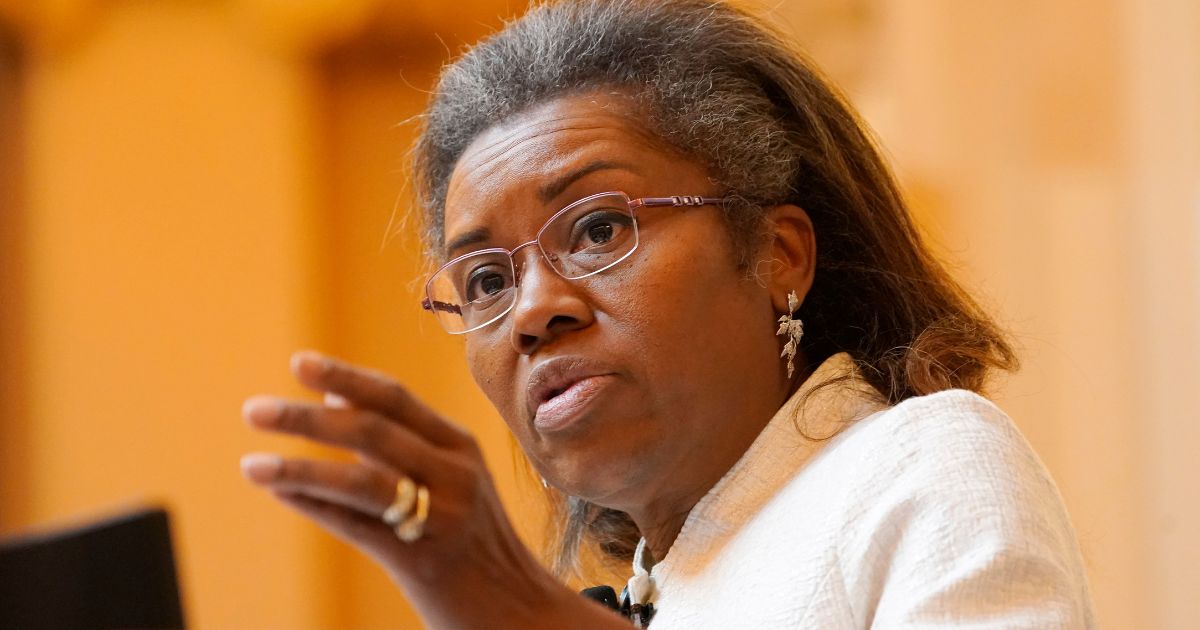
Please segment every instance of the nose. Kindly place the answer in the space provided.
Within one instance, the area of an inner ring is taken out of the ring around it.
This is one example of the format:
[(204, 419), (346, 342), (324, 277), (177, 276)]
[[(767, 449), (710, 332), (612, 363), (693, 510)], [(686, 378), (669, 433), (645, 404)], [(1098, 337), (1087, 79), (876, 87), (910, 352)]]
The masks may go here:
[(567, 332), (584, 328), (594, 322), (594, 314), (582, 288), (576, 283), (565, 279), (552, 268), (538, 247), (528, 247), (514, 263), (520, 267), (516, 300), (510, 315), (512, 322), (511, 341), (516, 352), (528, 355)]

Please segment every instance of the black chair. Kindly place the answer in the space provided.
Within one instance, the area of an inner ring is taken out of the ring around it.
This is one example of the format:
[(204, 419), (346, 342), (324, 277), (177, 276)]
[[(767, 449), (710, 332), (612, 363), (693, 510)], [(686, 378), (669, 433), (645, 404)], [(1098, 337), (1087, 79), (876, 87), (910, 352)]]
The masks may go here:
[(0, 628), (18, 630), (37, 629), (183, 628), (184, 624), (167, 513), (160, 509), (149, 509), (64, 531), (0, 541)]

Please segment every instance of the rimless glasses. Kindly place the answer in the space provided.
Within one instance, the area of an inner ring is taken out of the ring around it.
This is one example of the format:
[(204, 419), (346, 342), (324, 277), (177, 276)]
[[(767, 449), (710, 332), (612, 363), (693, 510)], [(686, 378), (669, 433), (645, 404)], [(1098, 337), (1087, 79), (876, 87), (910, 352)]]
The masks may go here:
[(566, 206), (551, 217), (538, 232), (535, 239), (511, 249), (492, 248), (475, 251), (450, 260), (433, 274), (426, 284), (426, 297), (422, 302), (422, 307), (434, 313), (442, 327), (450, 334), (463, 334), (480, 329), (504, 317), (515, 305), (518, 282), (514, 257), (521, 249), (536, 245), (552, 270), (567, 280), (577, 280), (591, 276), (611, 268), (629, 257), (639, 245), (637, 210), (648, 207), (686, 207), (724, 204), (726, 199), (697, 196), (648, 197), (632, 199), (622, 192), (606, 192), (589, 196)]

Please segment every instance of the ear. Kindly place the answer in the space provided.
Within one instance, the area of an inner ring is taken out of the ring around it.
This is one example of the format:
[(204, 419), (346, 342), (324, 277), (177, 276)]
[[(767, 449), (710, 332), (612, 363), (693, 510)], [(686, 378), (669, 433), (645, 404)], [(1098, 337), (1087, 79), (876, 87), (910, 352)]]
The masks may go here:
[(760, 275), (760, 282), (764, 283), (770, 293), (773, 307), (779, 313), (790, 313), (787, 296), (794, 290), (802, 304), (812, 286), (816, 261), (816, 239), (811, 219), (803, 209), (795, 205), (786, 204), (773, 207), (768, 213), (766, 226), (767, 236), (760, 257), (764, 262), (769, 262), (769, 272)]

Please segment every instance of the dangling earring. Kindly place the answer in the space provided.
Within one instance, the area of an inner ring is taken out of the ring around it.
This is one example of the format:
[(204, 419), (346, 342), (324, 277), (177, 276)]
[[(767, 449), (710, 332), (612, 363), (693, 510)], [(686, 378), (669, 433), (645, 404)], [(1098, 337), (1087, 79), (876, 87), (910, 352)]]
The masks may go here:
[(780, 356), (786, 359), (789, 379), (793, 377), (794, 367), (794, 359), (799, 347), (799, 342), (804, 332), (803, 322), (795, 316), (801, 303), (793, 289), (788, 295), (788, 305), (789, 313), (781, 316), (778, 321), (780, 325), (776, 335), (787, 335), (788, 340)]

